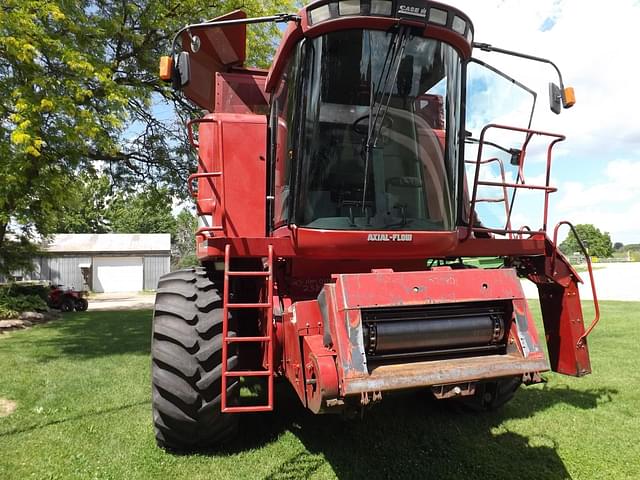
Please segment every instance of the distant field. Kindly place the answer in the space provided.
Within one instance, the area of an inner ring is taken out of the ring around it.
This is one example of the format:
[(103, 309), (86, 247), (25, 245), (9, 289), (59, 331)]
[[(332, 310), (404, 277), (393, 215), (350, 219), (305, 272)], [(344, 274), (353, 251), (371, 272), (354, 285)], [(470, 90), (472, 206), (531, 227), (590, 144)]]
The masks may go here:
[(640, 320), (640, 303), (602, 302), (602, 322), (590, 340), (594, 374), (580, 380), (548, 374), (548, 384), (523, 388), (502, 411), (481, 415), (455, 413), (428, 401), (425, 394), (413, 393), (385, 397), (381, 405), (365, 415), (363, 420), (345, 422), (333, 417), (316, 417), (305, 412), (282, 384), (277, 414), (244, 417), (242, 438), (222, 454), (175, 456), (156, 448), (151, 427), (149, 369), (150, 312), (88, 312), (67, 315), (64, 320), (0, 338), (0, 397), (18, 402), (16, 413), (0, 419), (0, 479), (246, 479), (340, 478), (345, 479), (423, 479), (427, 478), (486, 479), (613, 479), (640, 478), (640, 342), (636, 339)]

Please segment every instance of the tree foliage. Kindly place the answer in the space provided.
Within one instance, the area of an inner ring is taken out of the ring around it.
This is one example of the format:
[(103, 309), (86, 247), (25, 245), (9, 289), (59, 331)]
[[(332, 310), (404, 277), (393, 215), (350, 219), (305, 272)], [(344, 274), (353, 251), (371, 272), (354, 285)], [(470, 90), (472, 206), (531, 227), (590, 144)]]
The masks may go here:
[(172, 252), (174, 267), (178, 269), (198, 265), (198, 262), (195, 249), (195, 235), (198, 225), (197, 217), (184, 208), (176, 217), (176, 227)]
[(98, 175), (92, 172), (84, 171), (70, 182), (65, 202), (51, 223), (51, 231), (57, 233), (106, 233), (110, 231), (109, 222), (107, 212), (111, 196), (112, 185), (107, 175)]
[[(614, 250), (610, 236), (608, 232), (602, 232), (592, 224), (578, 224), (575, 227), (579, 236), (587, 248), (589, 255), (599, 257), (607, 258), (612, 256)], [(569, 233), (566, 239), (560, 245), (560, 250), (566, 254), (572, 254), (576, 252), (582, 252), (573, 233)]]
[[(59, 227), (58, 215), (73, 198), (69, 193), (80, 170), (90, 168), (90, 162), (99, 161), (117, 185), (147, 183), (164, 185), (174, 195), (184, 194), (183, 182), (196, 164), (186, 145), (182, 120), (195, 112), (187, 102), (157, 78), (158, 57), (169, 51), (168, 43), (174, 32), (184, 24), (211, 18), (241, 7), (253, 16), (292, 10), (289, 0), (232, 0), (210, 3), (193, 0), (140, 0), (135, 2), (108, 0), (3, 0), (0, 14), (0, 270), (9, 270), (7, 238), (29, 239), (37, 232), (45, 236)], [(264, 25), (251, 28), (249, 38), (249, 62), (257, 66), (267, 64), (277, 27)], [(165, 103), (170, 112), (159, 119), (152, 106)], [(179, 123), (171, 112), (175, 106)]]
[(172, 198), (167, 188), (158, 190), (150, 190), (136, 194), (120, 193), (112, 200), (106, 213), (107, 218), (110, 224), (110, 228), (113, 233), (170, 233), (174, 235), (176, 231), (176, 221), (172, 214)]

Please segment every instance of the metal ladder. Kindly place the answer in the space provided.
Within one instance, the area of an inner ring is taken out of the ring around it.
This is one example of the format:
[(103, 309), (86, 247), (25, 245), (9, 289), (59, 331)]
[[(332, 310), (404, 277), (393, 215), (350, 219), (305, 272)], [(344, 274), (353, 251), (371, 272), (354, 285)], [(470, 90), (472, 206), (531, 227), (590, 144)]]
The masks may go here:
[[(261, 412), (273, 410), (274, 386), (274, 371), (273, 360), (274, 330), (272, 322), (273, 308), (273, 245), (268, 245), (268, 263), (266, 271), (230, 271), (231, 247), (228, 243), (225, 248), (223, 304), (223, 332), (222, 355), (222, 381), (221, 412), (228, 413)], [(227, 379), (232, 377), (266, 377), (268, 385), (268, 400), (266, 405), (232, 406), (227, 406)], [(267, 354), (267, 369), (263, 370), (244, 371), (238, 370), (228, 370), (228, 352), (230, 343), (252, 342), (265, 344)], [(229, 336), (229, 311), (237, 309), (255, 309), (264, 311), (268, 334), (264, 336), (245, 337)], [(262, 303), (230, 303), (229, 298), (230, 277), (243, 277), (250, 278), (261, 277), (265, 279), (266, 293), (266, 301)]]

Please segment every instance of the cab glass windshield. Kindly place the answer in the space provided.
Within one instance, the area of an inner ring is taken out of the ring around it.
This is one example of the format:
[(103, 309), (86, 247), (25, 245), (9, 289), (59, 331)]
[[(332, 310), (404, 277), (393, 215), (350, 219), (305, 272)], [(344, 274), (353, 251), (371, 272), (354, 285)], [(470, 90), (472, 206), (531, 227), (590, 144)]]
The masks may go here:
[(298, 153), (296, 224), (310, 228), (341, 230), (453, 230), (458, 194), (458, 170), (460, 119), (460, 89), (461, 63), (457, 52), (450, 46), (437, 40), (414, 36), (408, 28), (403, 27), (389, 32), (361, 30), (332, 32), (309, 42), (305, 72), (303, 134)]

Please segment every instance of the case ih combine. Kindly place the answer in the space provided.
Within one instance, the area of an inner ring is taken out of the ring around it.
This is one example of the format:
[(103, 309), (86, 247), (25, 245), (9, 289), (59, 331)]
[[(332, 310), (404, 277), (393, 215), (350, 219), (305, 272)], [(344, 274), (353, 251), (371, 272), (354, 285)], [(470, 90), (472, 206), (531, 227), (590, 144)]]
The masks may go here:
[[(478, 126), (469, 119), (473, 103), (481, 113), (499, 102), (486, 94), (488, 73), (535, 101), (535, 93), (483, 63), (470, 60), (474, 47), (555, 65), (551, 61), (475, 43), (472, 21), (456, 8), (424, 0), (318, 0), (296, 14), (250, 19), (241, 11), (181, 29), (175, 36), (172, 55), (161, 60), (161, 76), (208, 113), (189, 125), (189, 137), (198, 153), (198, 171), (189, 181), (201, 223), (195, 239), (202, 267), (170, 273), (160, 280), (155, 305), (152, 348), (153, 416), (158, 444), (171, 449), (216, 448), (236, 433), (238, 414), (274, 409), (274, 377), (286, 377), (305, 407), (316, 413), (336, 413), (362, 408), (399, 389), (429, 389), (437, 399), (457, 398), (475, 408), (495, 408), (509, 400), (520, 385), (542, 381), (539, 374), (549, 370), (578, 377), (591, 372), (586, 338), (598, 318), (585, 330), (578, 289), (579, 276), (560, 252), (547, 231), (552, 149), (564, 136), (531, 130), (531, 121), (512, 127), (491, 123)], [(284, 22), (289, 25), (269, 71), (244, 68), (247, 23)], [(540, 228), (513, 226), (516, 192), (539, 192), (542, 205)], [(539, 289), (549, 361), (545, 355), (519, 280), (522, 276), (534, 282)], [(545, 167), (541, 185), (525, 182), (526, 151), (533, 139), (544, 142)], [(564, 88), (558, 68), (559, 86), (550, 84), (551, 109), (557, 112), (574, 104), (573, 90)], [(262, 382), (265, 402), (239, 397), (240, 383)], [(479, 268), (471, 264), (471, 257), (500, 257), (499, 268)], [(492, 205), (504, 214), (498, 226), (491, 226), (484, 217)], [(480, 82), (470, 78), (470, 70), (485, 69)], [(495, 166), (498, 176), (482, 173)]]

